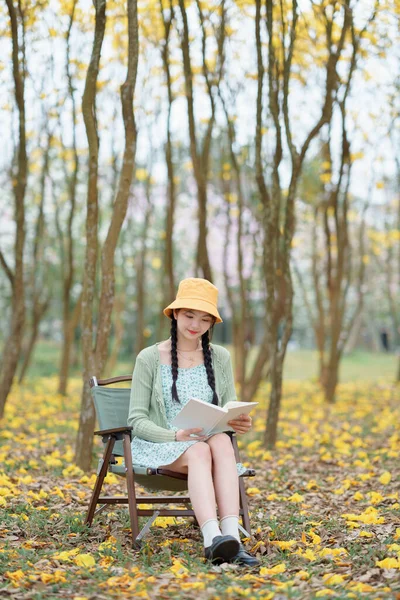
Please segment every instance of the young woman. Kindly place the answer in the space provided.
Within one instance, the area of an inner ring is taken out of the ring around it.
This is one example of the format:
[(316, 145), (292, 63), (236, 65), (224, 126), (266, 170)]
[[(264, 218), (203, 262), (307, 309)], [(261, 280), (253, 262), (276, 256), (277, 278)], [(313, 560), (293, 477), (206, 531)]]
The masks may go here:
[[(225, 348), (210, 343), (210, 337), (214, 324), (222, 321), (217, 309), (218, 289), (206, 279), (190, 278), (180, 282), (176, 299), (164, 310), (164, 314), (171, 319), (171, 335), (169, 339), (149, 347), (139, 353), (133, 374), (131, 398), (128, 425), (133, 427), (132, 454), (134, 463), (155, 468), (161, 467), (188, 474), (188, 490), (192, 505), (203, 536), (205, 557), (215, 563), (227, 561), (255, 567), (260, 563), (255, 557), (246, 552), (240, 541), (238, 528), (239, 514), (239, 498), (238, 475), (244, 471), (244, 466), (236, 463), (230, 437), (224, 433), (216, 434), (207, 439), (203, 436), (201, 428), (178, 430), (170, 423), (192, 396), (223, 407), (228, 401), (236, 400), (230, 354)], [(251, 429), (251, 416), (242, 415), (228, 424), (240, 435)], [(220, 523), (217, 518), (216, 503), (219, 511)]]

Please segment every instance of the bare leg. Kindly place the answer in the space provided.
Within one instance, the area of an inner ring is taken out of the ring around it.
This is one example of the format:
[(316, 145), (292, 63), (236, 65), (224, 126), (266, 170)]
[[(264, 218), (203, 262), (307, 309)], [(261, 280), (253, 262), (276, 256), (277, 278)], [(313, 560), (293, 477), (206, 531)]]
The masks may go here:
[(207, 521), (211, 519), (217, 519), (216, 508), (216, 500), (212, 476), (212, 459), (210, 447), (206, 442), (197, 442), (182, 454), (177, 460), (170, 464), (164, 466), (171, 470), (188, 474), (188, 490), (194, 512), (200, 527)]
[(205, 443), (210, 446), (212, 457), (214, 486), (216, 499), (218, 505), (219, 515), (220, 519), (228, 515), (239, 515), (239, 484), (235, 457), (232, 444), (227, 434), (221, 433), (213, 436)]

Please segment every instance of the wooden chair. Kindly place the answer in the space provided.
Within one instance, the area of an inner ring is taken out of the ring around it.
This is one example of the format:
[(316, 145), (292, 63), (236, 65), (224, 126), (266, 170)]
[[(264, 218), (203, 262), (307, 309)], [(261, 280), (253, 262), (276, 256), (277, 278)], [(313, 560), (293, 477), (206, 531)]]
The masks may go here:
[[(183, 517), (195, 517), (194, 512), (191, 508), (163, 508), (158, 505), (179, 504), (190, 505), (190, 497), (181, 495), (162, 495), (136, 496), (135, 482), (151, 491), (165, 490), (176, 492), (187, 491), (187, 475), (160, 468), (148, 468), (132, 464), (131, 445), (131, 427), (127, 426), (130, 398), (130, 388), (106, 387), (112, 384), (131, 381), (131, 376), (122, 376), (98, 381), (95, 376), (90, 379), (91, 391), (100, 428), (95, 434), (101, 436), (105, 447), (103, 456), (100, 460), (96, 479), (85, 522), (90, 528), (94, 516), (109, 505), (120, 504), (128, 504), (133, 546), (139, 547), (142, 539), (158, 516)], [(126, 477), (127, 487), (127, 496), (100, 496), (103, 482), (107, 472)], [(247, 500), (243, 477), (252, 477), (256, 472), (252, 469), (248, 469), (245, 473), (239, 477), (240, 505), (240, 514), (244, 526), (239, 525), (242, 532), (249, 538), (251, 532)], [(237, 462), (239, 462), (239, 453), (235, 434), (231, 436)], [(139, 516), (149, 516), (150, 518), (139, 533)], [(116, 457), (124, 457), (124, 464), (117, 464)], [(140, 508), (141, 504), (157, 505), (151, 508)], [(96, 510), (98, 504), (103, 505)]]

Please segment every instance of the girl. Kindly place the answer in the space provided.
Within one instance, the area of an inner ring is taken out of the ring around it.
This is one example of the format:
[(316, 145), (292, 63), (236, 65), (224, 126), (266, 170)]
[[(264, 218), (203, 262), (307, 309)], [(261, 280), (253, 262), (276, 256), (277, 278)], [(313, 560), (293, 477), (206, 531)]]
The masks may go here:
[[(188, 475), (188, 491), (195, 514), (203, 535), (205, 557), (215, 563), (227, 561), (249, 566), (257, 566), (260, 562), (246, 551), (240, 542), (238, 527), (239, 515), (239, 498), (238, 475), (245, 470), (243, 465), (236, 464), (232, 445), (228, 434), (220, 433), (206, 439), (199, 428), (183, 430), (172, 427), (171, 422), (192, 396), (223, 407), (228, 401), (236, 400), (230, 354), (225, 348), (210, 343), (209, 332), (213, 330), (213, 324), (223, 322), (217, 310), (218, 289), (206, 279), (190, 278), (180, 282), (176, 300), (162, 311), (171, 321), (171, 335), (169, 339), (149, 347), (140, 352), (137, 358), (133, 375), (128, 425), (133, 427), (132, 454), (134, 463), (155, 468), (162, 467)], [(251, 428), (251, 417), (246, 414), (229, 423), (236, 433), (243, 434)], [(220, 524), (217, 519), (216, 504), (219, 512)]]

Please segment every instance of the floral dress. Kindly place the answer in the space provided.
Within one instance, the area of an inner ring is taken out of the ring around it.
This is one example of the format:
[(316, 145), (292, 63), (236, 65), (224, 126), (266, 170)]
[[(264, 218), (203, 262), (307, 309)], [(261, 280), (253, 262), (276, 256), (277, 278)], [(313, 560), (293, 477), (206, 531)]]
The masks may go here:
[[(177, 428), (170, 423), (192, 396), (209, 403), (212, 403), (213, 393), (208, 383), (207, 374), (204, 364), (189, 368), (178, 368), (177, 389), (180, 402), (178, 403), (172, 399), (171, 389), (172, 385), (172, 371), (170, 365), (161, 364), (162, 385), (163, 397), (165, 405), (168, 428), (177, 432)], [(142, 466), (153, 468), (169, 465), (177, 459), (190, 447), (198, 442), (197, 440), (181, 442), (165, 442), (161, 443), (148, 441), (136, 436), (132, 439), (131, 446), (133, 463)], [(246, 469), (241, 463), (237, 463), (238, 475), (242, 474)]]

